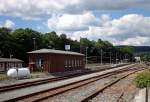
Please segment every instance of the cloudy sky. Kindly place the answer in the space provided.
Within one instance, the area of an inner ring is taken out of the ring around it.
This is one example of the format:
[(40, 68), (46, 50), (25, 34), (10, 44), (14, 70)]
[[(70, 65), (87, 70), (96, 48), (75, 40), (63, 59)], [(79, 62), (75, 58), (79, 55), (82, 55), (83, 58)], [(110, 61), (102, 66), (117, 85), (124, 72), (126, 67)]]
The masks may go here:
[(24, 28), (28, 27), (41, 32), (47, 32), (56, 31), (58, 34), (65, 33), (67, 34), (67, 36), (77, 40), (81, 37), (86, 37), (91, 40), (96, 40), (100, 38), (104, 40), (107, 40), (111, 42), (116, 45), (150, 45), (150, 0), (0, 0), (0, 27), (6, 27), (14, 29), (19, 28)]

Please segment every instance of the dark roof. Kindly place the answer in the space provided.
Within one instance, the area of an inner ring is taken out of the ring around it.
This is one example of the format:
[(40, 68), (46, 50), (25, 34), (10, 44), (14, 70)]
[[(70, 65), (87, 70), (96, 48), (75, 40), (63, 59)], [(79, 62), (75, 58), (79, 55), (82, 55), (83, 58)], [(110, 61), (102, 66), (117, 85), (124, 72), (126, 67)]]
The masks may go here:
[(83, 56), (85, 55), (80, 53), (68, 51), (57, 50), (51, 49), (39, 49), (41, 50), (37, 50), (29, 52), (28, 53), (30, 54), (35, 53), (39, 54), (37, 53), (50, 53), (61, 54), (74, 55), (78, 55)]
[(24, 61), (14, 58), (0, 58), (0, 62), (22, 62)]

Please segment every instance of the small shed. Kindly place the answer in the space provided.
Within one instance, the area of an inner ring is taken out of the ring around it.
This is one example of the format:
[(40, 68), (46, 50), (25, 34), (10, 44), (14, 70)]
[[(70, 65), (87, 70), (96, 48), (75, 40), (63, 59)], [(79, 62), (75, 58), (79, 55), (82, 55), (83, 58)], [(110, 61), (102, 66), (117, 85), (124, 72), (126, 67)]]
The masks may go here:
[(23, 61), (15, 58), (0, 58), (0, 71), (6, 71), (13, 67), (22, 67), (22, 65)]
[(141, 62), (141, 58), (139, 57), (133, 57), (135, 58), (135, 62)]
[(42, 70), (48, 72), (61, 72), (73, 70), (84, 69), (85, 65), (85, 58), (84, 54), (79, 53), (75, 52), (67, 51), (58, 50), (50, 49), (39, 49), (41, 50), (37, 50), (29, 52), (28, 51), (29, 57), (29, 66), (31, 71)]

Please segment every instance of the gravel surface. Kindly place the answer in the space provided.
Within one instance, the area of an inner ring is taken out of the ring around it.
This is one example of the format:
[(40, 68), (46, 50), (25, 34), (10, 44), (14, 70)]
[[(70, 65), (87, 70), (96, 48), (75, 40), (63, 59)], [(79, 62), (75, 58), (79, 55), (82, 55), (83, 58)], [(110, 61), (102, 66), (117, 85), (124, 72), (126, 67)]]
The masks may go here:
[(115, 75), (105, 78), (102, 79), (97, 81), (84, 86), (80, 87), (76, 89), (74, 89), (70, 91), (68, 91), (62, 94), (49, 98), (45, 100), (42, 101), (45, 102), (80, 102), (80, 100), (89, 94), (93, 92), (98, 88), (102, 87), (111, 82), (117, 79), (123, 75), (127, 74), (127, 71), (126, 73)]
[[(89, 101), (92, 102), (117, 102), (119, 97), (121, 97), (119, 101), (120, 102), (132, 102), (132, 98), (133, 99), (135, 94), (139, 89), (135, 87), (135, 85), (133, 83), (134, 77), (135, 79), (136, 74), (133, 74), (120, 81), (111, 87), (105, 90), (96, 97)], [(127, 72), (113, 76), (111, 76), (89, 84), (85, 86), (79, 87), (81, 88), (74, 89), (70, 91), (66, 92), (56, 96), (48, 98), (48, 99), (41, 101), (44, 102), (80, 102), (81, 98), (82, 99), (99, 88), (100, 88), (115, 80), (116, 80), (122, 76), (123, 76), (129, 73)], [(123, 94), (123, 96), (120, 95)]]
[(118, 82), (114, 85), (108, 88), (101, 93), (90, 101), (93, 102), (117, 102), (117, 101), (121, 94), (123, 94), (123, 95), (119, 101), (120, 102), (131, 102), (131, 101), (134, 97), (135, 93), (138, 91), (138, 87), (137, 89), (136, 87), (133, 83), (134, 77), (135, 79), (136, 74), (131, 74), (133, 75), (130, 75), (124, 79), (122, 79), (122, 80)]

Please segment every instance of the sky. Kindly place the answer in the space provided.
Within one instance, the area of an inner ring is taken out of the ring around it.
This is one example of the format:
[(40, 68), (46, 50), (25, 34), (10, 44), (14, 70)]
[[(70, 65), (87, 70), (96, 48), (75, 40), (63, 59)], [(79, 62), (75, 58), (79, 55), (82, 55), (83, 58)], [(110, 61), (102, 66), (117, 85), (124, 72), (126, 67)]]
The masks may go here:
[(44, 33), (54, 31), (56, 31), (58, 35), (65, 33), (69, 37), (74, 40), (78, 40), (82, 37), (87, 38), (91, 40), (95, 40), (100, 39), (109, 41), (115, 45), (123, 45), (146, 46), (150, 46), (150, 5), (150, 0), (0, 0), (0, 27), (5, 27), (10, 28), (14, 30), (18, 28), (31, 28), (40, 32)]

